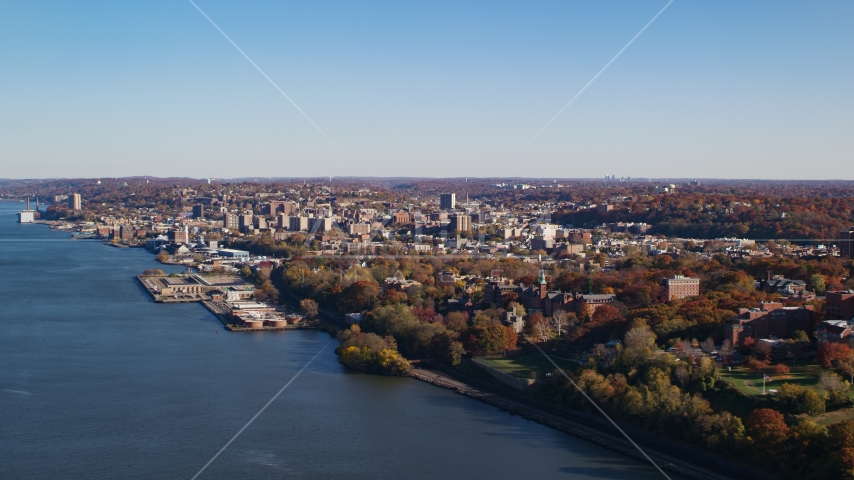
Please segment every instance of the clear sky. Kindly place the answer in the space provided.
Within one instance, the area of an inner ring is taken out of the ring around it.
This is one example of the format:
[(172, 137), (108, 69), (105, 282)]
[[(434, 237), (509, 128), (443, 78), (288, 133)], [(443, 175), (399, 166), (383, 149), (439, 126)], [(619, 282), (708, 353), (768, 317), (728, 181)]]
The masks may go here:
[(668, 0), (595, 1), (262, 1), (194, 0), (340, 147), (340, 151), (316, 129), (187, 1), (31, 1), (0, 1), (0, 178), (105, 177), (140, 175), (229, 178), (249, 176), (458, 176), (597, 177), (608, 175), (646, 177), (854, 179), (854, 1), (676, 1), (539, 137), (531, 139), (665, 4)]

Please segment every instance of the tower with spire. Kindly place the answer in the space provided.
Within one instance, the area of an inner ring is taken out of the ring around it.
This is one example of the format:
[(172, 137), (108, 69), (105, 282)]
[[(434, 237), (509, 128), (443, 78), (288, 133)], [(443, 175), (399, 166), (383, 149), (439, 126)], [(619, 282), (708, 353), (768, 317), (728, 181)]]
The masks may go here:
[(548, 287), (546, 279), (544, 272), (544, 269), (541, 269), (541, 276), (539, 282), (539, 291), (541, 299), (545, 299), (548, 293)]

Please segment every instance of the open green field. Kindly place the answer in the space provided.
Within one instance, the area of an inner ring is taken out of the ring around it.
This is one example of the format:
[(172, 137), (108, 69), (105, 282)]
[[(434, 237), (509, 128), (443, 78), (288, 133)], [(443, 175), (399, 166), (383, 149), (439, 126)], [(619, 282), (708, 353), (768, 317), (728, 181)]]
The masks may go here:
[[(527, 356), (515, 358), (477, 358), (478, 361), (491, 367), (521, 379), (530, 379), (543, 378), (546, 374), (554, 371), (554, 367), (544, 356)], [(578, 367), (578, 363), (553, 357), (552, 358), (562, 369), (573, 369)]]
[(826, 413), (821, 415), (816, 418), (816, 422), (821, 425), (828, 425), (839, 422), (845, 420), (854, 420), (854, 408), (847, 408), (849, 409), (844, 409)]
[[(791, 370), (789, 374), (779, 375), (773, 373), (773, 369), (769, 368), (764, 372), (771, 377), (772, 381), (766, 383), (766, 389), (777, 389), (779, 385), (786, 383), (795, 384), (815, 390), (822, 370), (816, 362), (793, 365), (788, 364)], [(742, 366), (733, 366), (731, 371), (727, 371), (725, 367), (720, 370), (721, 377), (728, 381), (741, 391), (751, 395), (762, 395), (763, 372), (756, 373)]]

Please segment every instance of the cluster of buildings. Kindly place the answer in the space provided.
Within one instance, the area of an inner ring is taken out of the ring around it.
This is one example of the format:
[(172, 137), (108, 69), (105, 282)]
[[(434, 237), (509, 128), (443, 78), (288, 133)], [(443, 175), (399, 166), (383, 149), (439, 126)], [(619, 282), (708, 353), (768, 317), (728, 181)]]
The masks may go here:
[(216, 299), (231, 301), (244, 301), (252, 298), (255, 292), (254, 286), (236, 276), (226, 275), (214, 276), (193, 274), (179, 275), (172, 275), (157, 274), (153, 275), (141, 275), (137, 277), (139, 281), (152, 296), (156, 302), (165, 303), (188, 302)]
[(819, 344), (828, 342), (852, 344), (854, 329), (854, 290), (846, 290), (842, 291), (827, 291), (825, 297), (825, 320), (818, 324), (816, 331), (816, 339)]
[(741, 345), (747, 337), (755, 339), (770, 339), (790, 337), (797, 329), (806, 333), (811, 331), (814, 317), (814, 305), (805, 305), (798, 307), (785, 307), (779, 302), (761, 302), (759, 308), (743, 308), (739, 309), (738, 315), (724, 326), (724, 338), (730, 341), (734, 345)]
[(528, 286), (522, 285), (514, 285), (512, 280), (499, 277), (491, 278), (484, 286), (484, 299), (486, 303), (503, 304), (502, 296), (508, 293), (515, 293), (529, 314), (539, 313), (545, 316), (550, 316), (560, 310), (582, 315), (587, 314), (592, 315), (599, 306), (616, 302), (616, 294), (587, 294), (567, 293), (557, 290), (550, 290), (545, 275), (541, 272), (541, 278), (534, 284)]
[[(31, 223), (40, 218), (39, 205), (38, 197), (35, 198), (36, 206), (34, 210), (30, 208), (30, 197), (27, 195), (26, 202), (26, 209), (17, 214), (17, 219), (18, 223)], [(54, 196), (54, 203), (59, 199), (67, 201), (67, 208), (73, 212), (78, 212), (82, 210), (82, 196), (78, 193), (73, 193), (69, 195)]]
[[(117, 209), (98, 207), (100, 216), (93, 224), (77, 223), (77, 229), (83, 234), (131, 245), (144, 245), (185, 259), (195, 254), (199, 236), (211, 236), (219, 241), (236, 237), (268, 238), (274, 242), (293, 241), (295, 235), (310, 253), (327, 255), (388, 253), (401, 255), (447, 254), (471, 254), (497, 256), (532, 255), (573, 260), (583, 269), (608, 269), (612, 261), (640, 250), (647, 254), (678, 253), (679, 240), (671, 242), (647, 234), (650, 224), (625, 222), (609, 223), (590, 229), (552, 224), (552, 212), (593, 210), (607, 213), (636, 197), (614, 196), (598, 203), (587, 201), (535, 202), (508, 207), (459, 198), (454, 192), (438, 192), (429, 198), (412, 198), (402, 201), (383, 200), (368, 188), (340, 192), (325, 184), (291, 188), (275, 192), (258, 191), (258, 186), (237, 184), (199, 189), (173, 187), (168, 205), (175, 205), (167, 211), (151, 206), (133, 208), (120, 204)], [(82, 207), (80, 194), (56, 196), (55, 201), (67, 201), (70, 208)], [(755, 247), (742, 247), (747, 251), (755, 251)]]
[(234, 275), (188, 274), (179, 275), (149, 274), (140, 275), (136, 278), (157, 303), (201, 302), (211, 311), (222, 319), (224, 324), (228, 326), (236, 325), (246, 329), (276, 329), (298, 324), (305, 318), (300, 314), (290, 313), (275, 305), (258, 301), (254, 298), (256, 291), (253, 285)]

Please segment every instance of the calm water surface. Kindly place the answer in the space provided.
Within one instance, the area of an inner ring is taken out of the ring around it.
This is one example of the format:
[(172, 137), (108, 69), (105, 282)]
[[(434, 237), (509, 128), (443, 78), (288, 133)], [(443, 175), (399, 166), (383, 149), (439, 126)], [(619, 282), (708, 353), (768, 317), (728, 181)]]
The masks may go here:
[[(145, 268), (162, 268), (142, 249), (117, 249), (92, 241), (70, 241), (70, 234), (51, 231), (45, 226), (15, 224), (15, 214), (23, 205), (0, 201), (0, 479), (190, 479), (269, 399), (331, 339), (320, 332), (228, 333), (200, 304), (155, 305), (132, 278)], [(198, 479), (314, 479), (325, 478), (426, 479), (438, 478), (551, 479), (661, 478), (651, 467), (479, 402), (414, 380), (349, 373), (335, 359), (333, 342)]]

